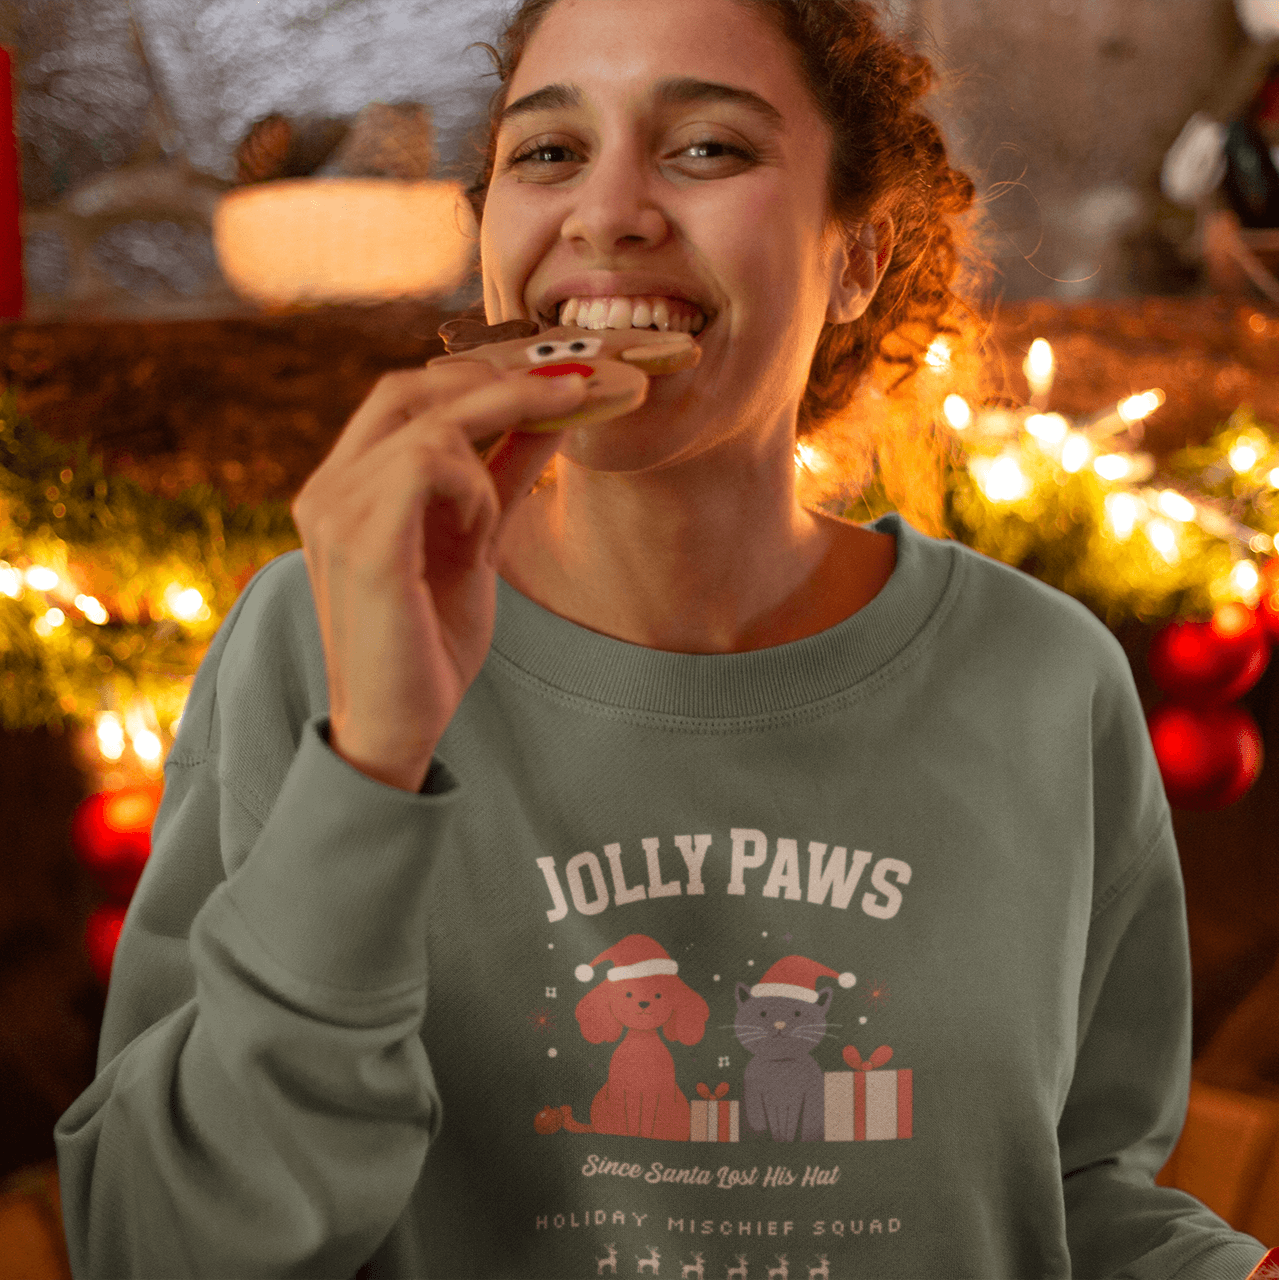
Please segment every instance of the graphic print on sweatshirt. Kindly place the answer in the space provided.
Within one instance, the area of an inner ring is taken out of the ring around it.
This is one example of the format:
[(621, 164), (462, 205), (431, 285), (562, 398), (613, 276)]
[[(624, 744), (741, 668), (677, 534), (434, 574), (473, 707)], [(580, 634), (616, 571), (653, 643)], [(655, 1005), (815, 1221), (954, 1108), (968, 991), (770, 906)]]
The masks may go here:
[[(913, 1072), (895, 1060), (878, 1014), (890, 1001), (882, 968), (867, 951), (866, 934), (848, 926), (859, 917), (877, 923), (897, 916), (912, 874), (908, 862), (865, 852), (734, 828), (726, 841), (709, 834), (603, 845), (603, 852), (535, 859), (545, 887), (540, 908), (549, 927), (546, 960), (530, 986), (535, 1005), (526, 1015), (541, 1055), (534, 1105), (524, 1121), (567, 1180), (545, 1194), (531, 1224), (535, 1251), (570, 1275), (784, 1280), (849, 1276), (852, 1259), (877, 1254), (909, 1227), (881, 1162), (861, 1154), (898, 1147), (914, 1137)], [(717, 909), (718, 895), (743, 901), (741, 908)]]

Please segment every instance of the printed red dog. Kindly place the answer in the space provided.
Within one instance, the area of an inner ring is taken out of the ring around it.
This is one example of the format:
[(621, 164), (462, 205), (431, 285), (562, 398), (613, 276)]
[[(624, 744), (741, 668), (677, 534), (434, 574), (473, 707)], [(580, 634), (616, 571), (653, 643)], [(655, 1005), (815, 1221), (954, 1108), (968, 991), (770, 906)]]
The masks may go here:
[(689, 1141), (692, 1117), (689, 1102), (676, 1083), (674, 1062), (658, 1031), (669, 1041), (693, 1046), (702, 1039), (709, 1014), (709, 1004), (677, 976), (678, 965), (653, 939), (637, 934), (628, 936), (596, 958), (592, 966), (579, 966), (578, 977), (589, 982), (595, 966), (607, 960), (614, 964), (606, 977), (577, 1003), (576, 1016), (585, 1039), (592, 1044), (617, 1041), (625, 1033), (625, 1037), (612, 1054), (607, 1081), (591, 1103), (592, 1132)]

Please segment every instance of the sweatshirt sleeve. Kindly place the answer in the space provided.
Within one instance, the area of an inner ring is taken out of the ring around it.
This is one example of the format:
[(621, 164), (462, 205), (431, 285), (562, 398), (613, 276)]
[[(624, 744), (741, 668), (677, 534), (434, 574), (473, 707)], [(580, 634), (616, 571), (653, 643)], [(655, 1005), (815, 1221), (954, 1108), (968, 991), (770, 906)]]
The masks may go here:
[(1094, 799), (1097, 886), (1081, 983), (1074, 1074), (1058, 1127), (1072, 1274), (1082, 1280), (1244, 1280), (1267, 1251), (1259, 1241), (1234, 1229), (1189, 1194), (1153, 1182), (1179, 1138), (1188, 1107), (1191, 1057), (1191, 973), (1183, 881), (1172, 822), (1135, 685), (1125, 660), (1121, 677), (1098, 707)]
[(420, 1035), (425, 1010), (427, 885), (432, 851), (445, 838), (459, 787), (437, 760), (418, 796), (383, 785), (348, 765), (328, 745), (327, 697), (304, 561), (296, 554), (268, 564), (246, 588), (202, 662), (170, 757), (148, 863), (129, 908), (116, 952), (94, 1081), (59, 1120), (55, 1131), (68, 1250), (77, 1280), (123, 1277), (353, 1277), (404, 1211), (440, 1121), (440, 1103)]

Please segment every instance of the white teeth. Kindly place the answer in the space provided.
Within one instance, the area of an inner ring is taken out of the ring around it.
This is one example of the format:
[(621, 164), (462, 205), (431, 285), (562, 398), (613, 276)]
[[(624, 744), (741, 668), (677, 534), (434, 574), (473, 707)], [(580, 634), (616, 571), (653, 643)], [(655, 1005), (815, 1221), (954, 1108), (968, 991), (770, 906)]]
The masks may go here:
[(634, 308), (631, 299), (617, 298), (610, 303), (608, 314), (607, 327), (611, 329), (624, 329), (632, 327), (632, 316)]
[(616, 296), (601, 298), (569, 298), (559, 308), (558, 323), (564, 326), (574, 326), (596, 330), (648, 329), (654, 327), (663, 332), (700, 333), (707, 323), (703, 313), (689, 314), (682, 304), (675, 304), (663, 297), (639, 298)]

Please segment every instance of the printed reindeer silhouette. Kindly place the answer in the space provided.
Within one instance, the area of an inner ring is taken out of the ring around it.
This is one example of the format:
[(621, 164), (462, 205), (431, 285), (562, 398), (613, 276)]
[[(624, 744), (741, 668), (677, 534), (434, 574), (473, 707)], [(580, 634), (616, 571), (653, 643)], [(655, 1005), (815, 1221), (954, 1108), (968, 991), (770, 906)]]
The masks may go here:
[(689, 1141), (692, 1115), (689, 1101), (676, 1084), (674, 1060), (659, 1037), (659, 1030), (668, 1041), (692, 1046), (702, 1039), (709, 1014), (708, 1003), (677, 976), (677, 964), (653, 939), (637, 934), (626, 937), (596, 958), (592, 966), (579, 966), (578, 976), (590, 981), (595, 966), (608, 959), (614, 963), (607, 976), (579, 1001), (575, 1013), (585, 1039), (593, 1045), (625, 1037), (611, 1056), (607, 1081), (592, 1100), (589, 1127), (572, 1120), (570, 1108), (563, 1108), (565, 1129), (571, 1132), (589, 1132)]
[(617, 1276), (617, 1260), (618, 1256), (616, 1245), (611, 1243), (607, 1245), (608, 1253), (607, 1257), (597, 1259), (597, 1277), (603, 1275), (606, 1268), (610, 1269), (613, 1275)]
[(705, 1280), (704, 1267), (704, 1255), (696, 1251), (693, 1255), (694, 1262), (682, 1264), (681, 1280)]
[(726, 1280), (748, 1280), (748, 1266), (746, 1256), (742, 1254), (737, 1255), (738, 1266), (726, 1270)]
[(637, 1254), (637, 1275), (647, 1270), (654, 1276), (659, 1276), (660, 1254), (655, 1246), (650, 1246), (650, 1253), (648, 1258), (640, 1258)]
[(827, 1255), (819, 1255), (819, 1265), (816, 1267), (809, 1267), (808, 1280), (830, 1280), (829, 1265)]
[(789, 1271), (787, 1259), (787, 1255), (776, 1255), (778, 1264), (776, 1267), (770, 1267), (767, 1274), (768, 1280), (789, 1280)]

